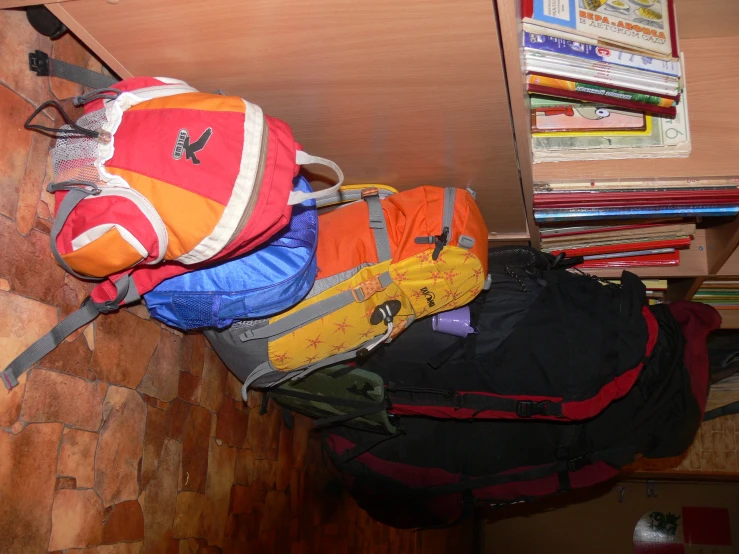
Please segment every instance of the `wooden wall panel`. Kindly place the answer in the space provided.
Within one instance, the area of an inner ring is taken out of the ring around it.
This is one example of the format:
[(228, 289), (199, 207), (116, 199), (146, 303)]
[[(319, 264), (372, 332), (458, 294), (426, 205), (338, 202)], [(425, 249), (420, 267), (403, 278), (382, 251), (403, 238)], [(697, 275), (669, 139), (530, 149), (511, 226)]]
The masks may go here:
[(51, 7), (83, 39), (99, 42), (102, 58), (109, 57), (130, 73), (180, 77), (203, 91), (222, 89), (228, 94), (241, 95), (262, 106), (268, 114), (287, 120), (308, 152), (334, 159), (344, 169), (349, 182), (382, 182), (405, 188), (422, 184), (469, 186), (475, 188), (491, 231), (502, 233), (527, 233), (493, 2), (489, 0), (403, 0), (328, 0), (301, 2), (294, 0), (222, 0), (207, 2), (200, 0), (123, 0), (116, 5), (97, 0), (74, 0)]

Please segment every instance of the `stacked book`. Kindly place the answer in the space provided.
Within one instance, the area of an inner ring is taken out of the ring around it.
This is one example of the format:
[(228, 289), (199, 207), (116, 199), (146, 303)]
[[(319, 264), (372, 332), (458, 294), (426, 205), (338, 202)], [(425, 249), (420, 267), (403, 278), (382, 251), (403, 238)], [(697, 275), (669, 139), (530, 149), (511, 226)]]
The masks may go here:
[(527, 88), (532, 97), (531, 108), (534, 162), (651, 157), (686, 157), (691, 150), (683, 66), (680, 60), (675, 23), (673, 0), (524, 0), (524, 54)]
[(689, 181), (679, 180), (578, 182), (534, 185), (534, 215), (537, 223), (546, 223), (608, 219), (720, 216), (733, 216), (739, 214), (739, 179), (694, 179)]
[(541, 249), (554, 255), (565, 252), (568, 257), (583, 256), (584, 262), (578, 266), (584, 268), (619, 268), (679, 265), (679, 249), (689, 248), (696, 228), (695, 223), (678, 219), (658, 221), (646, 220), (604, 222), (598, 225), (547, 227), (541, 229)]
[(703, 282), (700, 289), (696, 292), (692, 300), (698, 302), (702, 302), (723, 310), (730, 309), (739, 309), (739, 281), (715, 281), (709, 280)]

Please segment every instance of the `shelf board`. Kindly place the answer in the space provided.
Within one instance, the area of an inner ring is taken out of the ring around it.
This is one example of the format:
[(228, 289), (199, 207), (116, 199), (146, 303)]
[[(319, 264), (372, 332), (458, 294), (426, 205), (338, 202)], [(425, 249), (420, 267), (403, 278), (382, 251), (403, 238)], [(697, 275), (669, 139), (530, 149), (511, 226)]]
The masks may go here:
[(690, 157), (681, 159), (641, 159), (629, 160), (577, 161), (536, 164), (532, 167), (534, 182), (548, 182), (574, 180), (618, 179), (670, 177), (674, 178), (739, 176), (739, 133), (737, 129), (737, 118), (727, 99), (739, 86), (739, 35), (715, 38), (693, 38), (680, 40), (681, 48), (685, 55), (688, 102), (688, 113), (692, 142), (692, 152)]
[(726, 310), (718, 309), (719, 312), (722, 318), (722, 322), (721, 329), (739, 329), (739, 310)]
[(689, 249), (680, 250), (680, 266), (646, 267), (599, 269), (583, 269), (584, 272), (606, 278), (619, 278), (623, 270), (627, 270), (641, 277), (667, 277), (671, 278), (684, 277), (698, 277), (706, 274), (707, 268), (705, 241), (705, 230), (698, 229)]
[(721, 268), (717, 273), (717, 275), (724, 276), (739, 276), (739, 248), (731, 254)]

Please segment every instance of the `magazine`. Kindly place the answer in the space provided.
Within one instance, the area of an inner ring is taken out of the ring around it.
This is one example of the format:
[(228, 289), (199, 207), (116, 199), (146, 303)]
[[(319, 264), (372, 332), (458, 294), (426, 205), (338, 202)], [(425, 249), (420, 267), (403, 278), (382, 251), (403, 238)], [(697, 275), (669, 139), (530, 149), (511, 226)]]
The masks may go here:
[(532, 137), (533, 163), (579, 160), (620, 159), (652, 157), (688, 157), (691, 151), (691, 145), (688, 112), (687, 85), (676, 108), (676, 116), (672, 119), (652, 117), (652, 132), (647, 135), (605, 136), (592, 135), (582, 136), (558, 136), (550, 134), (538, 134)]
[(549, 36), (530, 33), (524, 33), (524, 47), (531, 50), (578, 58), (584, 61), (599, 62), (606, 62), (618, 66), (676, 77), (680, 76), (680, 64), (675, 61), (664, 60), (603, 47)]
[(638, 51), (664, 58), (677, 58), (678, 54), (673, 5), (673, 0), (525, 0), (523, 8), (523, 20), (543, 27), (561, 30), (616, 45), (623, 45)]

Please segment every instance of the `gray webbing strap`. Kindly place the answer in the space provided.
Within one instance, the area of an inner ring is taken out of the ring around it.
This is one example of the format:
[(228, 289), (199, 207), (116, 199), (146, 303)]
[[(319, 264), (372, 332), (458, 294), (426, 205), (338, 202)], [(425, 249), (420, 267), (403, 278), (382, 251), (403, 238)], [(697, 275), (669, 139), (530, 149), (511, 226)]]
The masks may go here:
[(7, 389), (12, 390), (18, 383), (18, 377), (52, 351), (68, 337), (71, 333), (94, 320), (100, 312), (97, 306), (88, 298), (83, 304), (81, 308), (68, 316), (11, 362), (8, 366), (0, 375)]
[[(363, 192), (373, 187), (369, 187), (362, 189), (341, 189), (316, 200), (317, 207), (323, 207), (336, 204), (353, 202), (361, 200)], [(394, 194), (394, 192), (390, 190), (382, 188), (377, 189), (380, 199), (386, 198)]]
[[(289, 380), (298, 380), (308, 376), (315, 371), (324, 367), (344, 361), (356, 358), (357, 352), (365, 347), (366, 344), (372, 342), (373, 339), (352, 350), (331, 356), (313, 364), (302, 370), (284, 372), (284, 377), (273, 380), (275, 381), (259, 386), (266, 389), (275, 387)], [(283, 373), (275, 369), (270, 362), (264, 362), (258, 366), (246, 379), (242, 388), (242, 397), (246, 399), (247, 391), (250, 386), (262, 377), (269, 374)]]
[[(354, 296), (355, 291), (359, 296), (358, 301), (362, 302), (364, 299), (361, 289), (351, 289), (332, 296), (300, 310), (276, 322), (257, 329), (245, 331), (238, 337), (243, 341), (272, 338), (289, 332), (305, 324), (317, 320), (358, 300)], [(393, 282), (389, 272), (384, 272), (377, 277), (383, 290)]]
[(94, 195), (92, 191), (77, 187), (72, 187), (68, 192), (61, 204), (55, 218), (50, 234), (50, 246), (52, 254), (59, 265), (68, 272), (79, 279), (84, 280), (95, 280), (100, 281), (102, 279), (81, 275), (74, 271), (63, 259), (57, 248), (57, 238), (61, 231), (63, 226), (71, 213), (78, 204), (88, 196)]
[(392, 256), (386, 223), (379, 195), (364, 196), (364, 200), (367, 202), (369, 213), (370, 226), (373, 230), (378, 258), (379, 263), (392, 259)]
[(0, 375), (7, 389), (11, 390), (18, 385), (18, 377), (53, 350), (75, 331), (93, 321), (99, 314), (115, 310), (128, 298), (139, 297), (130, 275), (126, 275), (115, 283), (117, 292), (115, 300), (100, 304), (93, 302), (91, 298), (87, 298), (79, 309), (65, 318), (13, 360)]
[(67, 80), (94, 89), (100, 89), (107, 88), (120, 81), (117, 78), (97, 72), (56, 59), (49, 58), (49, 72), (51, 76)]
[(240, 335), (240, 339), (245, 342), (248, 340), (265, 339), (286, 333), (302, 325), (315, 320), (355, 302), (353, 291), (349, 290), (330, 297), (300, 310), (276, 322), (254, 330), (248, 330)]

